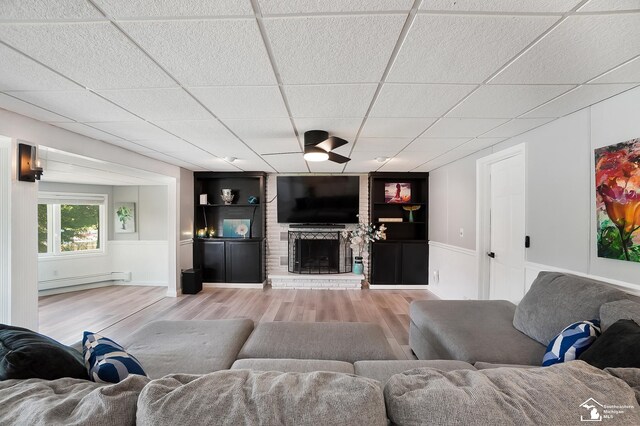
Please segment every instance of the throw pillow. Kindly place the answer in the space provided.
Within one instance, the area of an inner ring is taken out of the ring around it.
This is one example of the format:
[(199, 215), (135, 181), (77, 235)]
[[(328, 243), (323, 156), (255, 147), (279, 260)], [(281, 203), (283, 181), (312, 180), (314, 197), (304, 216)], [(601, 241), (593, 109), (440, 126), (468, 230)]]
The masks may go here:
[(82, 356), (79, 352), (48, 337), (27, 329), (0, 324), (0, 380), (38, 378), (48, 380), (53, 380), (67, 377), (79, 379), (88, 379), (87, 373), (83, 363)]
[(640, 304), (631, 300), (621, 300), (603, 304), (600, 308), (600, 315), (602, 330), (603, 332), (614, 323), (621, 319), (626, 319), (633, 320), (640, 325)]
[(556, 337), (552, 339), (543, 358), (542, 366), (548, 366), (559, 363), (575, 360), (593, 343), (600, 334), (600, 324), (598, 320), (592, 320), (590, 321), (582, 321), (571, 324), (560, 332)]
[(123, 347), (112, 340), (104, 337), (98, 334), (85, 331), (83, 338), (83, 350), (86, 369), (92, 381), (106, 383), (117, 383), (123, 380), (131, 374), (147, 376), (140, 363), (134, 356), (127, 353)]
[(596, 341), (593, 345), (580, 356), (580, 359), (598, 368), (640, 368), (640, 358), (638, 355), (640, 352), (640, 326), (632, 320), (623, 320), (618, 321), (609, 327)]

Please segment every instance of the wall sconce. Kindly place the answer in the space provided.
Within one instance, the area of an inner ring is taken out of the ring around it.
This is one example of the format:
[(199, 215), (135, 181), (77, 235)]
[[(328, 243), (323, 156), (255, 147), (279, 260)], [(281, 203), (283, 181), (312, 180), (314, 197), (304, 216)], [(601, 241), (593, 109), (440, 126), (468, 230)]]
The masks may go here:
[(20, 143), (18, 146), (18, 180), (21, 181), (35, 182), (36, 180), (40, 180), (43, 170), (39, 165), (39, 161), (37, 155), (37, 147)]

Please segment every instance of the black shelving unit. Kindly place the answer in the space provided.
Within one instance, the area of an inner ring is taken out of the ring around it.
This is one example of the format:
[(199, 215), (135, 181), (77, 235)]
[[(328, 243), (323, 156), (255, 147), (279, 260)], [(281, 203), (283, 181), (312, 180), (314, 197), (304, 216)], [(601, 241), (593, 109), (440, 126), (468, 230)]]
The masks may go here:
[[(262, 172), (233, 172), (229, 173), (207, 172), (194, 172), (194, 198), (195, 202), (194, 221), (194, 268), (202, 269), (203, 282), (256, 283), (262, 283), (265, 278), (265, 235), (266, 231), (265, 186), (266, 174)], [(223, 234), (223, 224), (225, 219), (247, 219), (251, 221), (246, 238), (232, 238)], [(224, 204), (220, 198), (222, 188), (231, 188), (235, 197), (231, 204)], [(200, 194), (207, 194), (209, 204), (200, 205)], [(248, 204), (250, 195), (258, 198), (258, 204)], [(198, 231), (206, 230), (206, 237), (198, 237)], [(210, 234), (211, 229), (216, 230)]]
[[(384, 223), (387, 228), (386, 233), (388, 239), (372, 244), (371, 255), (370, 280), (371, 284), (428, 284), (428, 173), (383, 173), (369, 173), (369, 204), (371, 221), (378, 226)], [(411, 198), (406, 203), (393, 203), (385, 202), (385, 186), (389, 183), (411, 183)], [(413, 221), (410, 221), (410, 212), (404, 209), (405, 206), (418, 206), (418, 209), (413, 211)], [(394, 218), (402, 222), (385, 221), (384, 218)]]

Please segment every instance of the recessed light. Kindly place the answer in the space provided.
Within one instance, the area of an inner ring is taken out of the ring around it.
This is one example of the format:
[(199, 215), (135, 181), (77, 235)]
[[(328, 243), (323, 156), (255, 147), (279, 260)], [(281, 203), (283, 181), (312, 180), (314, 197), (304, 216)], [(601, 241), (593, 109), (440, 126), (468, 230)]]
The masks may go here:
[(383, 163), (389, 160), (389, 157), (379, 156), (381, 157), (376, 157), (375, 160), (380, 163)]

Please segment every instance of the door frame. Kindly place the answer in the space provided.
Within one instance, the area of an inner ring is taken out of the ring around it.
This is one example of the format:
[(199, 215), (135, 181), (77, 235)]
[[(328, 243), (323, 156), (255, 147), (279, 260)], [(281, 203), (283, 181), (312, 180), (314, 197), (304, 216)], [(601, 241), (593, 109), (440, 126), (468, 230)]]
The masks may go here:
[[(488, 300), (490, 287), (490, 266), (489, 257), (485, 254), (490, 251), (490, 239), (491, 231), (490, 227), (491, 183), (490, 179), (491, 173), (491, 166), (496, 163), (517, 156), (522, 156), (524, 166), (525, 212), (525, 235), (526, 233), (526, 208), (527, 198), (526, 189), (527, 185), (526, 144), (521, 143), (477, 160), (476, 163), (476, 245), (477, 261), (478, 295), (478, 300)], [(523, 259), (523, 266), (526, 259), (526, 252)]]

